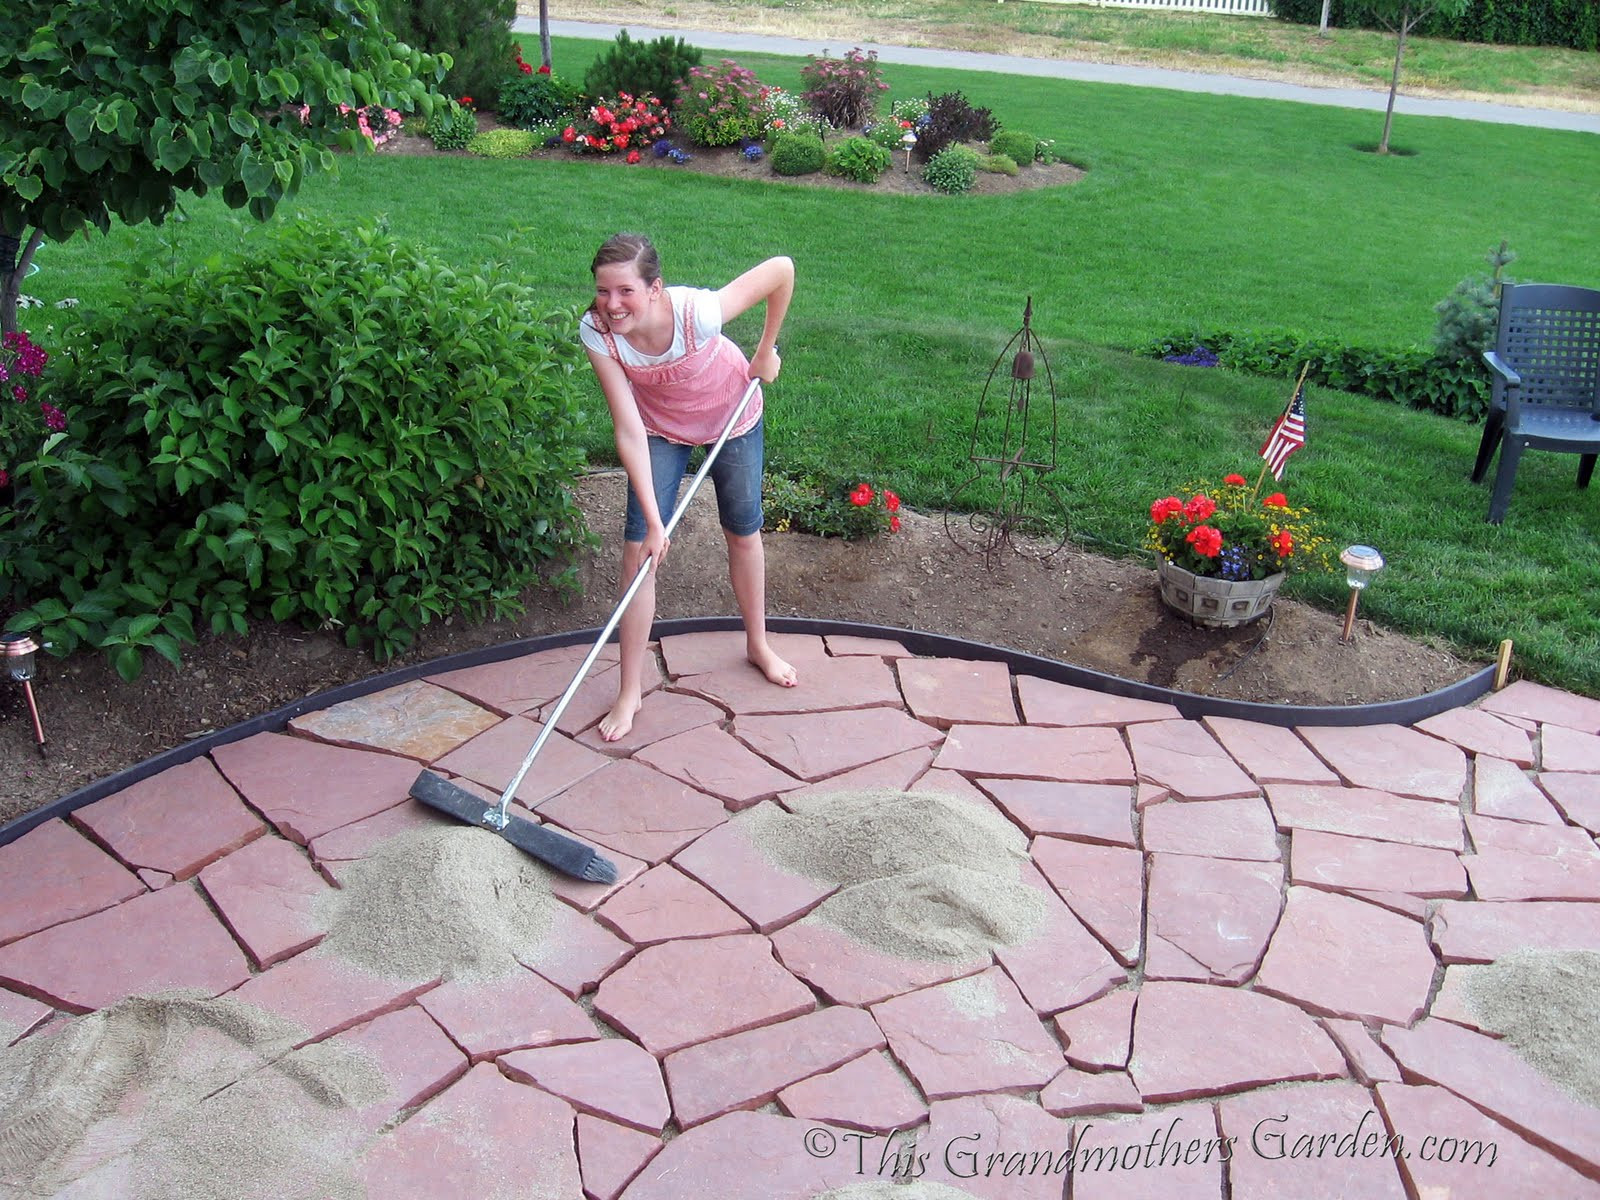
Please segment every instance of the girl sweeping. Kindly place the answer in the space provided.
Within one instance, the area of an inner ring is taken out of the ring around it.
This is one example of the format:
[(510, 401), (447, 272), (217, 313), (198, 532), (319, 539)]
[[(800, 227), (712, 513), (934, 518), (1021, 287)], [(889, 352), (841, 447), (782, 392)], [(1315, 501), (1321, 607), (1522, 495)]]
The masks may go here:
[[(628, 734), (641, 704), (645, 650), (655, 610), (654, 573), (670, 547), (665, 532), (693, 447), (715, 443), (751, 380), (775, 381), (781, 366), (775, 343), (793, 293), (794, 267), (789, 257), (769, 258), (717, 290), (663, 286), (659, 258), (648, 237), (618, 233), (603, 244), (592, 261), (596, 299), (580, 321), (580, 334), (611, 411), (618, 454), (629, 481), (621, 580), (626, 588), (649, 556), (653, 569), (620, 622), (620, 681), (616, 703), (600, 724), (601, 738), (611, 742)], [(712, 467), (720, 521), (727, 541), (730, 579), (746, 631), (748, 660), (776, 686), (795, 686), (796, 671), (770, 648), (765, 629), (765, 560), (761, 538), (763, 455), (762, 397), (759, 389)], [(723, 325), (764, 300), (765, 322), (760, 340), (750, 360), (722, 332)]]

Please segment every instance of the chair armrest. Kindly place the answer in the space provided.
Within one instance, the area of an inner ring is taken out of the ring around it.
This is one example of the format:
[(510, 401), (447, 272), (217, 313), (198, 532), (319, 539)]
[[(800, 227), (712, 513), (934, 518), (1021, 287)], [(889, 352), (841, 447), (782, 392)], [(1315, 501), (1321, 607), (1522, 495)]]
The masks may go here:
[(1520, 375), (1501, 359), (1496, 352), (1491, 350), (1483, 352), (1483, 359), (1490, 368), (1503, 379), (1508, 386), (1520, 387)]

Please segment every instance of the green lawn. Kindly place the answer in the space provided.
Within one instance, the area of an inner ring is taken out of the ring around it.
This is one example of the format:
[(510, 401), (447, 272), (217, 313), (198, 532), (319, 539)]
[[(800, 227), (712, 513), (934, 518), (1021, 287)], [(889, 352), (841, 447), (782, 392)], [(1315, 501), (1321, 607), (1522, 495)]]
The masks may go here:
[[(1054, 371), (1061, 422), (1059, 480), (1074, 531), (1093, 546), (1135, 553), (1149, 501), (1191, 481), (1254, 468), (1256, 452), (1289, 384), (1139, 360), (1123, 352), (1153, 336), (1188, 326), (1285, 327), (1383, 345), (1425, 342), (1436, 303), (1504, 237), (1519, 254), (1512, 277), (1600, 285), (1600, 240), (1593, 238), (1600, 140), (1588, 135), (1399, 116), (1393, 140), (1414, 155), (1380, 158), (1352, 147), (1377, 141), (1382, 113), (890, 65), (884, 73), (899, 95), (960, 89), (1007, 124), (1047, 138), (1089, 173), (1077, 186), (998, 197), (902, 197), (714, 179), (689, 172), (568, 160), (525, 162), (379, 156), (344, 160), (338, 178), (317, 178), (287, 210), (343, 220), (381, 213), (397, 235), (429, 244), (454, 263), (518, 278), (550, 302), (586, 303), (589, 256), (616, 229), (650, 231), (673, 280), (717, 284), (766, 254), (791, 254), (801, 281), (783, 341), (786, 368), (769, 401), (769, 453), (775, 464), (871, 475), (920, 507), (948, 505), (972, 471), (966, 457), (973, 416), (989, 366), (1017, 328), (1028, 295)], [(1362, 603), (1365, 613), (1414, 635), (1438, 634), (1479, 655), (1514, 636), (1523, 668), (1545, 681), (1600, 695), (1600, 561), (1595, 554), (1600, 492), (1575, 493), (1571, 456), (1528, 455), (1505, 526), (1484, 526), (1488, 491), (1466, 483), (1478, 428), (1348, 395), (1310, 391), (1310, 445), (1290, 463), (1290, 496), (1317, 509), (1334, 541), (1376, 544), (1392, 564)], [(138, 274), (141, 254), (202, 258), (250, 236), (249, 225), (211, 201), (189, 203), (186, 222), (45, 248), (32, 292), (100, 301), (113, 277)], [(799, 61), (752, 55), (739, 59), (767, 81), (797, 88)], [(588, 449), (597, 461), (612, 454), (598, 388), (590, 390)], [(576, 77), (597, 45), (556, 40), (557, 70)], [(1342, 578), (1298, 581), (1297, 592), (1335, 609), (1343, 602)], [(759, 326), (748, 316), (733, 331), (747, 345)]]

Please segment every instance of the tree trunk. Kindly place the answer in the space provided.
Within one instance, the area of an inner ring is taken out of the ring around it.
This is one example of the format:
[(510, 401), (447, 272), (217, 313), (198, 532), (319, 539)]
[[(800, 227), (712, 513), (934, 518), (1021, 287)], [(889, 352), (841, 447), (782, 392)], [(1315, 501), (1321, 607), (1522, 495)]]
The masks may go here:
[(548, 0), (539, 0), (539, 28), (541, 61), (542, 65), (548, 68), (552, 66), (548, 10)]
[(24, 248), (19, 238), (0, 233), (0, 333), (12, 333), (18, 331), (18, 313), (21, 283), (43, 238), (42, 230), (34, 228)]
[(1319, 30), (1319, 35), (1323, 37), (1328, 37), (1328, 25), (1330, 13), (1331, 0), (1323, 0), (1321, 8), (1321, 12)]
[(1407, 33), (1412, 24), (1410, 6), (1406, 5), (1402, 13), (1397, 32), (1397, 49), (1388, 98), (1382, 137), (1377, 152), (1381, 154), (1388, 154), (1393, 112), (1404, 53)]

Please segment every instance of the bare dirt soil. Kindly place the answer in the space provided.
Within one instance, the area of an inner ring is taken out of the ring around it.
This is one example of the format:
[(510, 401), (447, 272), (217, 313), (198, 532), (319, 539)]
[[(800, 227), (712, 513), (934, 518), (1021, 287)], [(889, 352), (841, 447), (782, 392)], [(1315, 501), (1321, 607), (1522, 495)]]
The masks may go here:
[[(1271, 622), (1222, 633), (1196, 628), (1162, 608), (1149, 563), (1100, 557), (1069, 545), (1045, 562), (1004, 550), (992, 560), (956, 548), (941, 516), (904, 511), (901, 532), (857, 543), (786, 532), (767, 534), (769, 613), (925, 630), (1021, 651), (1192, 692), (1275, 703), (1350, 704), (1417, 696), (1464, 678), (1481, 665), (1358, 620), (1356, 641), (1340, 644), (1341, 616), (1279, 599)], [(568, 599), (543, 590), (528, 593), (526, 614), (513, 620), (476, 622), (459, 618), (424, 631), (413, 651), (386, 665), (344, 646), (339, 634), (264, 624), (246, 638), (208, 637), (188, 654), (182, 670), (155, 660), (138, 683), (124, 684), (102, 657), (81, 654), (64, 661), (41, 655), (35, 690), (48, 743), (48, 759), (37, 756), (20, 689), (0, 684), (0, 823), (171, 747), (337, 685), (446, 655), (526, 637), (600, 627), (612, 610), (618, 583), (625, 477), (613, 470), (582, 477), (575, 494), (601, 546), (578, 563), (581, 595)], [(710, 488), (692, 504), (660, 571), (657, 616), (667, 618), (731, 615), (735, 610)]]

